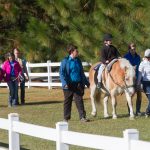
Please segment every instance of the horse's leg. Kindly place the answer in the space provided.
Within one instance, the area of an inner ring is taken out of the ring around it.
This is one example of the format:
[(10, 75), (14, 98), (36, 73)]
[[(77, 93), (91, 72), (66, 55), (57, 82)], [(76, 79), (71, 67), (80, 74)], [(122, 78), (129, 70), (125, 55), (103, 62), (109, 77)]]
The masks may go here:
[(116, 100), (116, 96), (112, 95), (111, 97), (112, 103), (112, 109), (113, 109), (112, 113), (112, 117), (113, 119), (117, 119), (116, 110), (117, 103)]
[(133, 119), (134, 117), (133, 107), (132, 100), (131, 96), (125, 91), (125, 93), (128, 104), (130, 111), (130, 119)]
[(103, 100), (104, 104), (104, 118), (108, 118), (109, 117), (108, 110), (108, 101), (109, 97), (110, 96), (106, 95)]
[(97, 112), (96, 110), (95, 99), (97, 93), (96, 92), (96, 85), (94, 85), (89, 88), (91, 89), (90, 93), (91, 91), (90, 96), (91, 100), (92, 110), (91, 115), (95, 117)]

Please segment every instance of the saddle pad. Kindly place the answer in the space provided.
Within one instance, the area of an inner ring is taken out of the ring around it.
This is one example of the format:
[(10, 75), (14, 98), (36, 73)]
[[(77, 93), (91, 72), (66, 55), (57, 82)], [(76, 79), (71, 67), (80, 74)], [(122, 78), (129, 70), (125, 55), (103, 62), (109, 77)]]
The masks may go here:
[(107, 66), (107, 71), (110, 72), (113, 64), (117, 61), (119, 60), (117, 59), (113, 59)]
[(93, 69), (96, 71), (98, 71), (99, 67), (101, 66), (101, 64), (97, 64)]

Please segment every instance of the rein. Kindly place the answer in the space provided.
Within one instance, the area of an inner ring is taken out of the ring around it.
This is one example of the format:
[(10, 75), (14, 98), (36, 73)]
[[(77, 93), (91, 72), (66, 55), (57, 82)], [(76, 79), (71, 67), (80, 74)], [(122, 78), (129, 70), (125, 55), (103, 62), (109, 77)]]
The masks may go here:
[(124, 85), (126, 86), (121, 86), (119, 83), (115, 82), (115, 81), (110, 72), (108, 72), (109, 75), (113, 82), (117, 85), (128, 93), (130, 94), (129, 89), (128, 88), (136, 86), (134, 84), (132, 85), (127, 85), (124, 79)]

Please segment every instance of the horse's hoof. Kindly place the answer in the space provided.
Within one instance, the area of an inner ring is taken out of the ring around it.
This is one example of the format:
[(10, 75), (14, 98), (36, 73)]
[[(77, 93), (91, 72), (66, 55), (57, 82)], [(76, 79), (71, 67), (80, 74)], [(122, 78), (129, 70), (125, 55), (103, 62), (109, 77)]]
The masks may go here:
[(113, 116), (112, 119), (117, 119), (117, 116)]
[(104, 118), (107, 119), (109, 118), (109, 115), (104, 115)]
[(96, 117), (97, 113), (95, 112), (91, 112), (91, 115), (94, 117)]
[(134, 116), (130, 116), (129, 119), (131, 120), (135, 120)]

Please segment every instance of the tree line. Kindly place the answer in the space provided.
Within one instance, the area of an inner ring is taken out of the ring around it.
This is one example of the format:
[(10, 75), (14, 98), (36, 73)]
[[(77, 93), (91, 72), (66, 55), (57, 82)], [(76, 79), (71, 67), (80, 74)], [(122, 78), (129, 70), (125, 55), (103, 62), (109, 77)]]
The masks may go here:
[(103, 43), (102, 39), (105, 33), (111, 33), (113, 36), (113, 43), (119, 50), (123, 55), (127, 50), (127, 46), (130, 42), (134, 42), (137, 44), (137, 48), (138, 52), (142, 54), (145, 49), (149, 47), (150, 36), (149, 31), (150, 33), (150, 8), (150, 1), (144, 0), (74, 0), (76, 1), (68, 0), (0, 0), (0, 57), (3, 57), (5, 53), (11, 50), (12, 48), (17, 47), (20, 49), (28, 61), (33, 62), (44, 62), (48, 60), (56, 61), (60, 61), (66, 54), (66, 45), (69, 43), (73, 43), (77, 45), (80, 53), (80, 57), (84, 60), (92, 63), (99, 60), (99, 53)]

